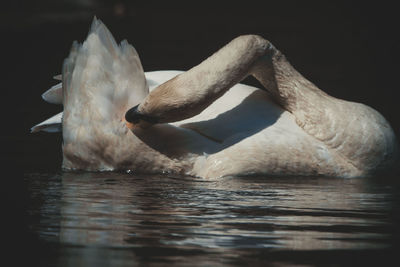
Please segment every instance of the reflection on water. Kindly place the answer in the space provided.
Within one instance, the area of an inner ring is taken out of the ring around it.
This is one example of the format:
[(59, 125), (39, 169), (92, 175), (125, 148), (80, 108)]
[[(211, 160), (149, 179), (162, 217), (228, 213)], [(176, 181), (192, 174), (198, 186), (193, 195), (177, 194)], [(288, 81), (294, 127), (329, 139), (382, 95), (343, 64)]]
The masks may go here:
[(293, 178), (280, 179), (254, 178), (224, 178), (217, 181), (208, 181), (190, 177), (140, 176), (116, 173), (64, 173), (60, 175), (27, 175), (31, 197), (34, 201), (29, 210), (38, 220), (32, 220), (31, 229), (44, 242), (58, 246), (57, 263), (68, 265), (91, 263), (108, 265), (140, 263), (166, 264), (175, 263), (206, 266), (227, 265), (270, 260), (277, 262), (302, 262), (306, 256), (330, 252), (334, 254), (324, 255), (338, 261), (337, 251), (343, 252), (339, 256), (348, 256), (361, 251), (375, 251), (382, 253), (393, 246), (395, 223), (391, 215), (396, 192), (395, 188), (361, 179)]

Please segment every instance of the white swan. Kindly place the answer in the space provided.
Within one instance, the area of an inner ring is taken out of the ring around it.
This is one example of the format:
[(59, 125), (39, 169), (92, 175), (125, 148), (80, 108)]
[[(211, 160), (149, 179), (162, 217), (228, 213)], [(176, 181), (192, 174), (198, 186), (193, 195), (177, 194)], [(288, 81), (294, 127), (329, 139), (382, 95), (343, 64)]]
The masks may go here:
[[(135, 49), (125, 41), (118, 45), (106, 27), (95, 18), (85, 43), (81, 45), (74, 43), (69, 56), (64, 62), (61, 82), (42, 95), (47, 102), (64, 104), (64, 112), (32, 128), (33, 132), (41, 130), (54, 131), (63, 130), (63, 168), (67, 170), (103, 171), (108, 170), (129, 170), (148, 173), (168, 172), (212, 178), (230, 175), (317, 175), (341, 177), (355, 177), (368, 175), (392, 167), (398, 156), (398, 146), (393, 130), (378, 112), (364, 105), (337, 99), (326, 94), (298, 73), (278, 50), (261, 37), (252, 35), (238, 37), (200, 64), (187, 72), (171, 71), (144, 72)], [(253, 75), (265, 86), (264, 90), (237, 83), (249, 75)]]

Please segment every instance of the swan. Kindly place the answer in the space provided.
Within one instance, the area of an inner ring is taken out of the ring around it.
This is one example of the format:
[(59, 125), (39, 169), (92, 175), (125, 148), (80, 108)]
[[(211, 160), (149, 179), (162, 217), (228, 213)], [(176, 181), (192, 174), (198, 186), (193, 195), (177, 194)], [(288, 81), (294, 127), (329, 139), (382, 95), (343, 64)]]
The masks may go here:
[[(63, 112), (33, 127), (32, 132), (45, 131), (54, 132), (63, 131), (63, 159), (62, 166), (63, 170), (114, 171), (122, 170), (144, 173), (167, 173), (189, 175), (212, 179), (225, 176), (242, 176), (249, 175), (359, 177), (390, 169), (398, 158), (398, 145), (394, 132), (382, 115), (368, 106), (335, 98), (325, 93), (295, 70), (282, 53), (264, 38), (254, 35), (239, 36), (198, 65), (187, 71), (162, 71), (144, 72), (137, 51), (125, 40), (118, 45), (109, 31), (101, 21), (94, 18), (88, 36), (81, 45), (74, 41), (69, 55), (63, 63), (62, 74), (53, 78), (63, 81), (41, 95), (48, 102), (63, 105)], [(263, 89), (239, 83), (249, 75), (253, 75), (263, 85)]]

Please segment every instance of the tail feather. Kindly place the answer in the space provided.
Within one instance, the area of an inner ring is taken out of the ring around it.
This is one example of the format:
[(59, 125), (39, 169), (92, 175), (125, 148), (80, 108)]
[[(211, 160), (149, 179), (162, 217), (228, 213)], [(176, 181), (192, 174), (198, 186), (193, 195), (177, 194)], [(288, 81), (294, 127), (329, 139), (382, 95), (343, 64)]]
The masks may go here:
[(80, 45), (75, 41), (74, 41), (71, 48), (69, 56), (64, 60), (62, 74), (62, 87), (64, 88), (63, 93), (63, 103), (64, 107), (66, 106), (68, 98), (68, 90), (66, 90), (66, 88), (70, 88), (70, 86), (75, 65), (75, 63), (77, 56), (78, 50), (81, 45)]
[(95, 18), (93, 22), (87, 38), (83, 44), (74, 43), (69, 56), (64, 62), (62, 76), (63, 100), (64, 108), (63, 129), (64, 143), (73, 142), (78, 139), (90, 138), (91, 134), (90, 129), (96, 129), (96, 134), (100, 131), (114, 131), (115, 123), (123, 120), (126, 110), (140, 102), (148, 93), (148, 88), (141, 63), (138, 55), (135, 49), (125, 41), (118, 45), (109, 31), (103, 23)]
[(114, 56), (118, 56), (116, 54), (118, 53), (117, 48), (118, 50), (118, 45), (113, 37), (111, 33), (104, 24), (100, 20), (95, 17), (93, 20), (89, 33), (88, 37), (92, 34), (96, 35), (99, 39), (102, 44), (108, 51), (108, 52)]
[(68, 141), (76, 140), (79, 129), (92, 126), (95, 122), (97, 127), (122, 118), (127, 109), (139, 103), (148, 93), (148, 87), (139, 56), (134, 47), (124, 40), (118, 45), (107, 27), (98, 19), (94, 18), (86, 40), (82, 45), (74, 41), (68, 57), (64, 60), (62, 74), (52, 77), (63, 82), (52, 87), (41, 96), (46, 102), (64, 105), (64, 112), (56, 115), (49, 119), (31, 128), (31, 132), (45, 131), (52, 132), (61, 131), (61, 124), (63, 123), (64, 136)]

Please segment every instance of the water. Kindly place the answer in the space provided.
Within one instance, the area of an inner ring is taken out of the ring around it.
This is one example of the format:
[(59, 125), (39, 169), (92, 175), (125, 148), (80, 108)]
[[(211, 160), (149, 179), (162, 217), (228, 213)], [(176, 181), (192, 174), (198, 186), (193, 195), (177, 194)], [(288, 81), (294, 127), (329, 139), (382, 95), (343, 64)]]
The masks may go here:
[(176, 177), (137, 175), (117, 173), (64, 173), (51, 175), (30, 173), (25, 175), (29, 198), (28, 212), (29, 232), (35, 236), (37, 245), (43, 247), (35, 254), (41, 265), (72, 266), (130, 266), (143, 265), (158, 266), (171, 265), (204, 266), (224, 266), (275, 263), (283, 264), (342, 265), (389, 263), (397, 247), (398, 228), (399, 191), (396, 185), (374, 179), (290, 178), (222, 178), (215, 182), (191, 177)]

